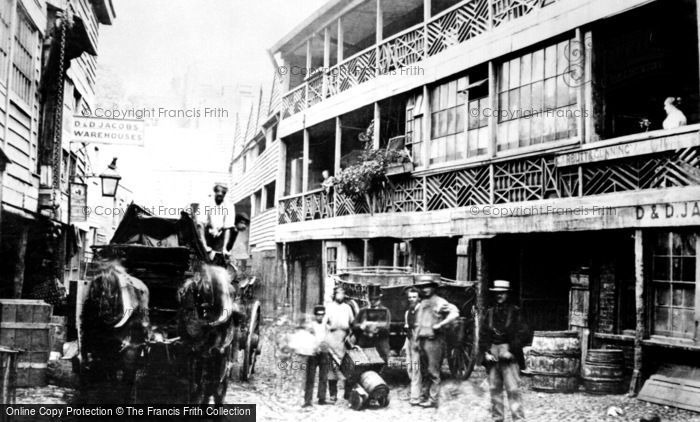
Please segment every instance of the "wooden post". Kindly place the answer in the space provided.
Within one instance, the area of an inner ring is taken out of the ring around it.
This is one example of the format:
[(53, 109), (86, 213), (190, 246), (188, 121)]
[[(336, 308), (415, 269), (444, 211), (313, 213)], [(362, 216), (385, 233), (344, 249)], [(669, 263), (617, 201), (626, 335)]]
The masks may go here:
[(342, 124), (341, 117), (339, 116), (335, 118), (335, 139), (334, 162), (334, 175), (337, 175), (341, 170), (342, 144)]
[(381, 108), (379, 102), (374, 102), (374, 123), (373, 146), (374, 149), (379, 149), (381, 144), (381, 138), (380, 134), (381, 130)]
[(376, 0), (376, 21), (375, 44), (375, 67), (376, 75), (379, 76), (382, 71), (381, 62), (382, 64), (381, 55), (381, 50), (380, 45), (383, 39), (383, 13), (381, 0)]
[(340, 63), (344, 60), (344, 33), (342, 23), (342, 17), (339, 17), (337, 21), (337, 27), (338, 25), (337, 34), (337, 62)]
[(330, 67), (330, 50), (331, 42), (330, 31), (330, 27), (326, 27), (324, 30), (324, 45), (323, 70), (322, 91), (321, 98), (324, 99), (327, 97), (328, 89), (328, 71)]
[(470, 270), (469, 250), (470, 238), (465, 236), (460, 238), (459, 239), (456, 253), (457, 257), (456, 280), (459, 281), (469, 281), (471, 275)]
[(312, 35), (306, 42), (306, 74), (310, 73), (310, 71), (312, 64), (312, 42), (314, 35)]
[(585, 42), (583, 34), (580, 27), (575, 29), (575, 34), (574, 43), (578, 43), (580, 50), (580, 59), (575, 57), (571, 57), (570, 60), (582, 60), (579, 64), (582, 68), (581, 81), (576, 81), (574, 73), (570, 79), (573, 84), (579, 84), (576, 88), (576, 92), (579, 115), (577, 125), (577, 135), (579, 138), (579, 142), (582, 146), (585, 142), (586, 136), (586, 126), (585, 112), (586, 108), (585, 103), (586, 78), (585, 71), (586, 65)]
[(309, 172), (309, 148), (310, 138), (309, 129), (305, 128), (303, 131), (303, 146), (302, 169), (302, 187), (301, 192), (308, 192)]
[(422, 138), (422, 157), (423, 167), (429, 167), (430, 163), (430, 143), (432, 142), (431, 137), (431, 119), (430, 96), (430, 91), (427, 85), (423, 85), (423, 124), (422, 131), (423, 129)]
[(593, 35), (591, 31), (587, 31), (584, 35), (583, 39), (584, 69), (584, 107), (585, 113), (583, 117), (583, 122), (585, 127), (584, 140), (585, 143), (593, 142), (595, 137), (594, 128), (593, 97), (593, 63), (594, 59), (593, 50)]
[[(475, 242), (475, 251), (476, 291), (476, 311), (474, 314), (474, 344), (478, 345), (479, 343), (482, 313), (484, 312), (485, 302), (485, 294), (488, 290), (488, 264), (486, 258), (485, 243), (487, 239), (477, 239)], [(478, 346), (473, 352), (474, 357), (476, 357)]]
[(432, 0), (424, 0), (423, 3), (424, 12), (423, 15), (424, 46), (423, 53), (423, 57), (425, 60), (428, 56), (429, 46), (429, 35), (428, 24), (431, 18), (432, 12)]
[(369, 239), (363, 239), (363, 267), (367, 267), (369, 266), (370, 256), (370, 248)]
[(487, 29), (489, 30), (493, 29), (494, 25), (495, 25), (494, 20), (494, 7), (493, 0), (489, 0), (487, 1), (488, 5), (488, 18)]
[(488, 157), (495, 157), (497, 150), (497, 128), (498, 123), (497, 118), (498, 96), (496, 78), (496, 66), (494, 61), (490, 61), (488, 64), (489, 104), (490, 112), (490, 116), (488, 116), (488, 137), (489, 141), (488, 148)]
[(636, 315), (636, 326), (634, 344), (634, 368), (629, 388), (629, 394), (634, 395), (641, 386), (643, 358), (642, 342), (644, 337), (645, 327), (645, 314), (644, 310), (645, 306), (644, 297), (644, 270), (643, 231), (640, 229), (636, 229), (634, 237), (635, 269), (635, 293)]
[(22, 298), (23, 285), (24, 279), (26, 250), (28, 239), (28, 227), (25, 223), (20, 223), (19, 231), (20, 230), (16, 252), (16, 256), (14, 276), (14, 298), (18, 299)]
[(407, 261), (406, 266), (410, 267), (414, 270), (416, 269), (414, 268), (415, 262), (415, 251), (412, 244), (413, 243), (413, 239), (405, 239), (404, 241), (406, 245), (406, 249)]

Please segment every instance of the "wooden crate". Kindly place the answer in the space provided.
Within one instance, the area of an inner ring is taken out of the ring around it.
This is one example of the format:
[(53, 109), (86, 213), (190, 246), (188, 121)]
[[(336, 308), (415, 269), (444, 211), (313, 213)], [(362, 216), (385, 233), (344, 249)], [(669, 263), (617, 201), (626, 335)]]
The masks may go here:
[(51, 347), (51, 324), (52, 306), (43, 301), (37, 300), (0, 299), (0, 345), (21, 352), (17, 358), (17, 370), (16, 387), (29, 387), (42, 386), (46, 384), (46, 373)]

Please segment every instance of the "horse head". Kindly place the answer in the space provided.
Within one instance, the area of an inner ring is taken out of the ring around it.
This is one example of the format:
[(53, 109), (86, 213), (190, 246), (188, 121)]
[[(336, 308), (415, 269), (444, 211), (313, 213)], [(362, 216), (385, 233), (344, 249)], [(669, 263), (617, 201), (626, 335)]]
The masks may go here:
[[(102, 263), (98, 274), (91, 282), (88, 289), (88, 298), (95, 307), (96, 315), (90, 315), (106, 325), (111, 325), (115, 328), (122, 328), (134, 314), (147, 315), (149, 289), (139, 280), (129, 275), (121, 264), (115, 260), (109, 260)], [(143, 324), (148, 322), (144, 319)]]
[(235, 314), (241, 312), (234, 298), (234, 289), (231, 283), (231, 275), (224, 269), (220, 267), (206, 264), (202, 264), (194, 276), (187, 280), (178, 293), (181, 308), (189, 318), (205, 320), (209, 326), (216, 327), (227, 323)]

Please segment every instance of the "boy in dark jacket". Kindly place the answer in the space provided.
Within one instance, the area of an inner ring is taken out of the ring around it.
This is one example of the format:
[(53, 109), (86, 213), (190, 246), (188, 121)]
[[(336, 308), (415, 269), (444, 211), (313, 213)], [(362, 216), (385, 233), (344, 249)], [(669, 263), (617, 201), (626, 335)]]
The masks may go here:
[(479, 357), (488, 371), (492, 409), (493, 421), (500, 422), (505, 420), (503, 391), (507, 393), (513, 421), (524, 419), (519, 386), (519, 372), (524, 363), (522, 348), (522, 342), (527, 332), (522, 321), (519, 308), (507, 302), (510, 289), (510, 282), (502, 280), (496, 280), (490, 291), (495, 294), (495, 304), (486, 311), (481, 329), (479, 344)]

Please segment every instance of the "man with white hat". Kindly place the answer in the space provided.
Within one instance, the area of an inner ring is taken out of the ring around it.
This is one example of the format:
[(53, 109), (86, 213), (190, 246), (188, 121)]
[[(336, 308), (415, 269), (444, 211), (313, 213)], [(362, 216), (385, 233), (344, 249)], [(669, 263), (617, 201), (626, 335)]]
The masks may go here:
[(234, 217), (235, 215), (224, 202), (228, 189), (225, 182), (216, 182), (213, 187), (214, 195), (213, 202), (206, 204), (198, 210), (198, 218), (197, 220), (200, 237), (211, 260), (215, 260), (216, 265), (224, 265), (230, 254), (229, 246), (231, 235), (235, 222)]
[(503, 280), (495, 280), (493, 286), (490, 290), (495, 296), (495, 304), (486, 311), (481, 329), (479, 344), (479, 357), (488, 372), (492, 409), (492, 416), (494, 421), (501, 422), (505, 420), (504, 407), (504, 387), (507, 394), (513, 421), (524, 419), (519, 386), (519, 373), (524, 364), (522, 346), (525, 330), (518, 307), (508, 302), (508, 298), (510, 290), (510, 282)]

